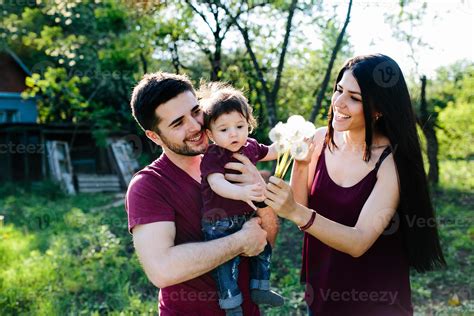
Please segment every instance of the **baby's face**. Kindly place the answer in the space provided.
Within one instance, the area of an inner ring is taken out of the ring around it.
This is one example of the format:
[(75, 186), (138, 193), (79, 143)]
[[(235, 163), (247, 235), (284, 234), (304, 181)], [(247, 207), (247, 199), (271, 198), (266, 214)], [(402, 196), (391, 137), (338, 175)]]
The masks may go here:
[(236, 111), (220, 115), (215, 121), (211, 123), (211, 129), (207, 131), (208, 135), (215, 144), (219, 146), (227, 149), (233, 152), (237, 152), (247, 141), (249, 130), (249, 126), (244, 116)]

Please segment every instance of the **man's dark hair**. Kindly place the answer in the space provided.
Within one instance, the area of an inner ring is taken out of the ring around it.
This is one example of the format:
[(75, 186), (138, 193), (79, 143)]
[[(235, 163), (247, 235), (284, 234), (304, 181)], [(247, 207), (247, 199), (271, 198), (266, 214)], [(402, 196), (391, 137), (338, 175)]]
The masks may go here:
[(145, 74), (139, 83), (135, 87), (132, 92), (131, 103), (132, 115), (143, 130), (150, 130), (160, 133), (157, 126), (161, 120), (155, 113), (156, 108), (160, 105), (174, 98), (184, 92), (189, 91), (196, 95), (192, 84), (187, 76), (174, 74), (163, 72), (156, 72), (158, 73)]
[(235, 111), (241, 114), (246, 120), (249, 125), (250, 131), (251, 132), (256, 128), (257, 124), (256, 120), (253, 116), (252, 109), (242, 91), (238, 90), (227, 84), (222, 82), (213, 82), (206, 84), (202, 84), (198, 92), (198, 96), (200, 101), (200, 104), (204, 112), (204, 127), (210, 130), (210, 124), (218, 119), (221, 115), (230, 113)]

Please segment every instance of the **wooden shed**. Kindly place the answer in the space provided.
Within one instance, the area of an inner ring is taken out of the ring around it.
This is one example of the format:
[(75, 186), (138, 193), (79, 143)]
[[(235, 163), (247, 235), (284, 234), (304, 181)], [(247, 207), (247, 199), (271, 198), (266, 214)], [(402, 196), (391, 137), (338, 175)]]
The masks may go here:
[(126, 141), (127, 132), (111, 134), (104, 146), (97, 146), (92, 131), (92, 127), (87, 125), (67, 123), (37, 124), (37, 108), (35, 99), (24, 100), (20, 94), (26, 89), (25, 80), (27, 76), (31, 75), (28, 69), (14, 53), (7, 48), (0, 52), (0, 182), (13, 181), (27, 182), (44, 180), (49, 178), (60, 182), (66, 191), (72, 194), (78, 191), (85, 192), (121, 191), (125, 190), (132, 176), (139, 166), (133, 155), (130, 143)]
[(12, 123), (0, 124), (0, 182), (11, 181), (15, 182), (20, 181), (24, 182), (38, 181), (50, 178), (61, 182), (68, 193), (84, 192), (121, 191), (125, 189), (133, 174), (139, 167), (130, 144), (126, 139), (127, 133), (119, 133), (113, 134), (108, 138), (106, 146), (97, 146), (90, 127), (86, 125), (60, 124)]
[(35, 100), (31, 99), (26, 100), (21, 97), (21, 93), (26, 89), (25, 81), (26, 77), (30, 75), (30, 72), (17, 56), (10, 50), (7, 48), (0, 52), (0, 123), (9, 123), (16, 122), (35, 123), (37, 120), (37, 110)]

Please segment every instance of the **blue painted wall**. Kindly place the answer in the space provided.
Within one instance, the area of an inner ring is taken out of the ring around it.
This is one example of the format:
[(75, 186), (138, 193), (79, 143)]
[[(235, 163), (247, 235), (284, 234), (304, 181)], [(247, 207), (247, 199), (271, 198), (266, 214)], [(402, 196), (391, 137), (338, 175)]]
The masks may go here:
[(37, 116), (38, 116), (36, 104), (34, 99), (30, 99), (26, 100), (22, 98), (20, 93), (0, 92), (0, 112), (4, 110), (14, 110), (18, 111), (17, 118), (18, 120), (15, 122), (26, 123), (35, 123), (37, 120)]

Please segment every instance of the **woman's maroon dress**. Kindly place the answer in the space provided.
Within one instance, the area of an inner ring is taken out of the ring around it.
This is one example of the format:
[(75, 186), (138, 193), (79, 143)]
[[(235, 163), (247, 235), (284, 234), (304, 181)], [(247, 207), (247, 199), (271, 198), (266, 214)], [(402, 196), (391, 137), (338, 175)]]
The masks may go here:
[[(303, 260), (301, 279), (306, 285), (305, 299), (313, 315), (362, 315), (366, 316), (375, 315), (387, 316), (394, 315), (413, 315), (409, 275), (409, 266), (402, 244), (400, 231), (397, 226), (397, 222), (393, 221), (385, 231), (365, 254), (356, 258), (327, 246), (311, 235), (304, 233)], [(325, 158), (326, 145), (324, 145), (317, 165), (308, 200), (308, 207), (315, 210), (322, 216), (341, 224), (353, 227), (356, 223), (362, 208), (374, 187), (377, 180), (377, 172), (381, 163), (390, 153), (390, 147), (386, 148), (382, 154), (374, 169), (370, 172), (358, 183), (350, 187), (342, 187), (336, 184), (330, 177), (327, 170)]]

